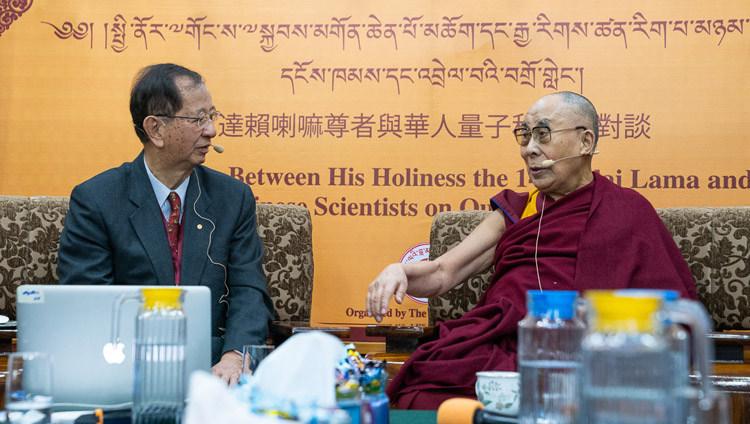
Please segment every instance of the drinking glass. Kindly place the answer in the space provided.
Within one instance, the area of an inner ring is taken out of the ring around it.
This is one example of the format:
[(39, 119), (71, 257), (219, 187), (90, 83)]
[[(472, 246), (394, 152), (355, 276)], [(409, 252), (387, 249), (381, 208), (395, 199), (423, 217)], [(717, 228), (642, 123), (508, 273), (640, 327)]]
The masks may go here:
[(52, 359), (48, 354), (37, 352), (18, 352), (10, 355), (8, 359), (8, 373), (6, 379), (5, 403), (8, 424), (23, 423), (50, 423), (53, 403), (53, 392)]
[(244, 374), (253, 374), (262, 360), (266, 358), (273, 350), (275, 346), (265, 345), (243, 345), (242, 372)]

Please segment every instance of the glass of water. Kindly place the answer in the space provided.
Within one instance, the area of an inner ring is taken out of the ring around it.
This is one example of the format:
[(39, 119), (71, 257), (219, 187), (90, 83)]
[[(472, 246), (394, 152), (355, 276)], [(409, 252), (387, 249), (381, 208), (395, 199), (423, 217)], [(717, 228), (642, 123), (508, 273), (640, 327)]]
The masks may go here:
[(53, 403), (53, 393), (52, 358), (47, 354), (36, 352), (19, 352), (11, 354), (8, 358), (8, 371), (6, 379), (5, 404), (8, 424), (23, 423), (50, 423)]
[(245, 345), (243, 348), (242, 371), (243, 374), (253, 374), (262, 360), (266, 358), (273, 350), (275, 346), (263, 345)]

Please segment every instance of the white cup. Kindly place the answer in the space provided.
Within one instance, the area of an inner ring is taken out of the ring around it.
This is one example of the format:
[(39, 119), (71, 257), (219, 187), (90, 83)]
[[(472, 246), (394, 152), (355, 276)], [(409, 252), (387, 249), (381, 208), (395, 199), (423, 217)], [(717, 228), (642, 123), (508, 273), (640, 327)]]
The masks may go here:
[(506, 415), (516, 416), (518, 414), (520, 393), (520, 378), (518, 372), (491, 371), (476, 372), (477, 380), (475, 386), (475, 391), (479, 402), (483, 404), (486, 410)]

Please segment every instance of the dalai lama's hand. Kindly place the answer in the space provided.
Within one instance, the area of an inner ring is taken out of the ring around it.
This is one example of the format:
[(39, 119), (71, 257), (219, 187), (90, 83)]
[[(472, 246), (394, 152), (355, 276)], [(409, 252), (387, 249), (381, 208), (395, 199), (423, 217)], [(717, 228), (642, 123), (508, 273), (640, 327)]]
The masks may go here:
[(401, 304), (406, 293), (408, 285), (408, 279), (404, 267), (399, 262), (386, 267), (373, 282), (369, 285), (367, 297), (367, 312), (368, 316), (374, 317), (377, 322), (381, 322), (383, 316), (387, 313), (391, 296), (392, 298), (395, 294), (395, 299), (398, 304)]
[(242, 355), (235, 351), (228, 351), (222, 355), (221, 360), (217, 364), (212, 367), (212, 374), (219, 377), (230, 386), (234, 386), (238, 383), (241, 373), (242, 359)]

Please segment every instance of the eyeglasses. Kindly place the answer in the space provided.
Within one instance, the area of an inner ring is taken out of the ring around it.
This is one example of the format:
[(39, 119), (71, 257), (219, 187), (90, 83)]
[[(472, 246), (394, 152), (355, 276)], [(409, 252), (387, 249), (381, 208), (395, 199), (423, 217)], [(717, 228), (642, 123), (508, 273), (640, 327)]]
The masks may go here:
[(542, 126), (540, 127), (536, 127), (530, 130), (526, 128), (516, 128), (513, 133), (519, 145), (524, 146), (528, 145), (532, 137), (540, 144), (547, 144), (551, 139), (551, 134), (553, 133), (572, 130), (586, 130), (586, 127), (580, 126), (551, 131), (549, 127)]
[(204, 129), (207, 125), (209, 121), (215, 123), (218, 117), (225, 117), (218, 111), (213, 111), (208, 114), (202, 113), (196, 117), (168, 115), (161, 114), (153, 116), (160, 117), (175, 118), (193, 120), (196, 122), (199, 128)]

